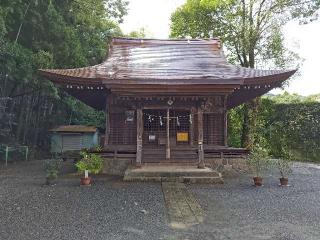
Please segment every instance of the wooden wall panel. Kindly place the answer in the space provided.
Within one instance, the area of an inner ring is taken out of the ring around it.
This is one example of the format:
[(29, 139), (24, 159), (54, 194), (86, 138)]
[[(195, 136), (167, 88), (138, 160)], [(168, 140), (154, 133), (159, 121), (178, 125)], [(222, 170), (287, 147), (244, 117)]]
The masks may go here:
[(203, 117), (204, 125), (204, 144), (224, 146), (224, 114), (222, 113), (210, 113), (208, 114), (204, 114), (204, 119)]

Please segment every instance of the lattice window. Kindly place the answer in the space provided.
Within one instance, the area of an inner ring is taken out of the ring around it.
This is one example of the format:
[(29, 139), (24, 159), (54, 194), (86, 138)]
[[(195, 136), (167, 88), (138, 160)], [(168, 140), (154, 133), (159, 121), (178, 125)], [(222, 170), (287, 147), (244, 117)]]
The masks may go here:
[(159, 141), (162, 141), (159, 139), (164, 139), (166, 136), (166, 110), (144, 110), (143, 113), (144, 133), (143, 131), (143, 143), (146, 145), (159, 145)]
[(135, 112), (132, 121), (127, 121), (128, 117), (125, 112), (120, 112), (122, 113), (111, 113), (110, 116), (110, 144), (132, 145), (136, 144), (136, 114)]
[[(164, 145), (166, 137), (167, 115), (167, 110), (144, 110), (143, 114), (144, 118), (143, 117), (144, 125), (144, 131), (143, 138), (144, 144), (159, 145)], [(189, 139), (190, 119), (190, 111), (180, 110), (170, 110), (169, 114), (170, 116), (170, 123), (169, 125), (170, 141), (173, 146), (177, 143), (177, 133), (182, 132), (187, 133)], [(180, 142), (177, 144), (188, 144), (188, 141), (184, 142)]]
[(204, 144), (214, 145), (218, 145), (223, 146), (224, 144), (224, 115), (222, 114), (215, 114), (209, 113), (211, 114), (204, 114), (204, 119), (203, 117), (204, 125), (203, 123), (204, 131)]

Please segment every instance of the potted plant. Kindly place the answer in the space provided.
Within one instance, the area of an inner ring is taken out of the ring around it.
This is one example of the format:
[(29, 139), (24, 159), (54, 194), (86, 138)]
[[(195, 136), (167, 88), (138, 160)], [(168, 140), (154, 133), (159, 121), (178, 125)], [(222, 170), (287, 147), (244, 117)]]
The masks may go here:
[(83, 151), (79, 154), (82, 156), (81, 160), (76, 163), (76, 166), (79, 171), (84, 172), (84, 177), (81, 178), (80, 184), (83, 185), (90, 185), (92, 181), (91, 177), (89, 177), (89, 173), (91, 173), (96, 174), (100, 172), (103, 166), (103, 161), (102, 157), (96, 154)]
[(54, 159), (52, 160), (50, 160), (46, 161), (45, 165), (46, 173), (46, 185), (52, 185), (56, 183), (56, 180), (58, 176), (59, 168), (59, 161)]
[(267, 169), (269, 165), (269, 161), (267, 152), (264, 149), (260, 148), (256, 148), (251, 151), (247, 158), (247, 163), (249, 167), (253, 172), (254, 176), (253, 175), (254, 185), (257, 186), (262, 186), (262, 180), (263, 180), (262, 176), (263, 172)]
[(277, 166), (280, 172), (281, 177), (279, 178), (280, 182), (280, 186), (288, 186), (288, 175), (292, 173), (292, 171), (291, 167), (292, 163), (290, 159), (288, 158), (282, 158), (277, 160)]

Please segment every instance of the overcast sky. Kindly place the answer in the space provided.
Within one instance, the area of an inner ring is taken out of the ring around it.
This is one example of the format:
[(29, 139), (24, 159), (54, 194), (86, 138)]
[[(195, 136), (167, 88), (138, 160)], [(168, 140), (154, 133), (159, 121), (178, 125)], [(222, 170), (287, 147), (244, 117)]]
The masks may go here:
[[(300, 69), (301, 75), (291, 80), (289, 87), (285, 89), (291, 93), (297, 93), (301, 95), (306, 95), (320, 93), (320, 75), (318, 69), (320, 66), (320, 20), (303, 26), (296, 23), (289, 23), (284, 29), (286, 38), (287, 46), (296, 52), (304, 61)], [(129, 14), (124, 19), (124, 23), (120, 26), (125, 33), (139, 29), (142, 27), (146, 28), (154, 38), (168, 38), (170, 26), (170, 15), (177, 7), (183, 4), (186, 0), (129, 0)], [(278, 93), (282, 91), (272, 91)]]

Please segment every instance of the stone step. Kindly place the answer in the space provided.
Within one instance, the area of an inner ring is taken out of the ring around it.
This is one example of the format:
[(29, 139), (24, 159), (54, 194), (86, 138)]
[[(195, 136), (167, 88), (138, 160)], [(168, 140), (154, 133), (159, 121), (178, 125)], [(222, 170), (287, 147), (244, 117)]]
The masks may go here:
[[(173, 162), (178, 161), (176, 162), (185, 161), (196, 161), (198, 160), (198, 156), (171, 156), (169, 161)], [(143, 155), (143, 161), (147, 161), (146, 162), (150, 161), (152, 162), (156, 161), (160, 162), (164, 160), (165, 158), (165, 156), (147, 156)]]
[[(183, 152), (171, 152), (170, 154), (173, 156), (179, 156), (186, 157), (190, 155), (193, 156), (197, 156), (199, 155), (195, 152), (187, 152), (189, 153)], [(147, 156), (160, 155), (164, 155), (165, 157), (166, 153), (164, 152), (143, 152), (142, 151), (143, 155)]]
[(207, 168), (203, 169), (199, 169), (194, 166), (144, 166), (140, 168), (136, 168), (130, 167), (126, 170), (124, 177), (124, 181), (173, 181), (178, 182), (199, 183), (223, 183), (223, 180), (221, 174), (214, 170)]
[[(166, 151), (166, 148), (160, 148), (162, 149), (156, 148), (143, 148), (143, 151), (156, 152)], [(178, 149), (172, 149), (171, 147), (171, 151), (178, 152), (184, 152), (189, 151), (187, 152), (195, 151), (196, 153), (197, 149), (188, 148)]]
[[(170, 155), (171, 155), (172, 158), (197, 158), (198, 156), (199, 155), (195, 152), (194, 151), (190, 152), (179, 152), (171, 151)], [(161, 156), (165, 157), (166, 155), (165, 151), (159, 152), (143, 151), (143, 153), (142, 153), (144, 157), (157, 157)]]
[(199, 172), (128, 172), (128, 176), (129, 175), (133, 177), (165, 177), (169, 178), (182, 177), (220, 177), (219, 173), (215, 171), (211, 172), (205, 173)]
[(145, 177), (139, 176), (134, 177), (125, 175), (124, 177), (124, 181), (133, 182), (175, 182), (186, 183), (190, 183), (195, 184), (193, 183), (213, 184), (223, 184), (224, 182), (223, 178), (221, 177)]

